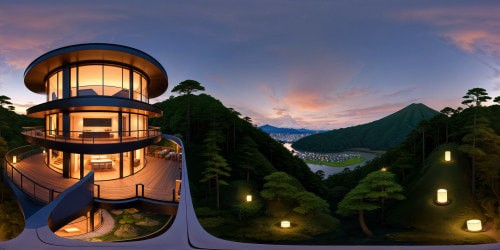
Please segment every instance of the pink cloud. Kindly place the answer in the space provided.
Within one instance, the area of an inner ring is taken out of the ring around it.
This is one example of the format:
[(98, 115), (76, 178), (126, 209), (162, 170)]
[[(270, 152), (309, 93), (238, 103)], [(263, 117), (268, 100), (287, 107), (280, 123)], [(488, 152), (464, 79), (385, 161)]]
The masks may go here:
[[(96, 37), (101, 32), (98, 23), (124, 18), (117, 11), (111, 12), (101, 6), (83, 5), (73, 4), (57, 6), (53, 6), (49, 8), (42, 7), (35, 4), (26, 5), (18, 4), (2, 4), (2, 9), (0, 17), (0, 39), (2, 43), (0, 46), (0, 63), (14, 70), (25, 68), (28, 64), (32, 60), (42, 53), (59, 46), (75, 43), (79, 43), (88, 41)], [(71, 7), (75, 11), (68, 11), (68, 7)]]
[(398, 13), (396, 17), (403, 20), (423, 22), (429, 24), (435, 28), (439, 36), (456, 47), (468, 53), (474, 53), (482, 57), (486, 57), (487, 61), (481, 60), (495, 71), (500, 67), (500, 35), (499, 31), (500, 25), (500, 5), (496, 4), (489, 4), (491, 5), (459, 7), (446, 7), (416, 10), (406, 11)]

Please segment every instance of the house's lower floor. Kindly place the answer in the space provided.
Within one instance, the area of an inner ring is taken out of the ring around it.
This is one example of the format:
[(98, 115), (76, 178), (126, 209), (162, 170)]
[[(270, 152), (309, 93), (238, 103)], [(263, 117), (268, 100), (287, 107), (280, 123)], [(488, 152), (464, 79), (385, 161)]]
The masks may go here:
[[(147, 198), (164, 201), (173, 201), (176, 199), (175, 190), (181, 177), (181, 162), (174, 158), (147, 156), (145, 154), (139, 170), (131, 172), (129, 176), (119, 179), (112, 178), (115, 171), (108, 169), (104, 163), (99, 168), (104, 167), (101, 172), (100, 169), (93, 169), (96, 181), (94, 185), (94, 197), (101, 199), (111, 199), (116, 200), (132, 198), (138, 196), (143, 196)], [(56, 198), (56, 196), (80, 180), (73, 178), (66, 178), (46, 164), (47, 152), (29, 156), (14, 164), (14, 169), (11, 165), (6, 165), (6, 173), (9, 178), (28, 195), (39, 201), (46, 203)], [(92, 156), (89, 156), (88, 164), (91, 164)], [(113, 180), (99, 181), (104, 179), (111, 179)], [(91, 165), (90, 167), (98, 168)]]

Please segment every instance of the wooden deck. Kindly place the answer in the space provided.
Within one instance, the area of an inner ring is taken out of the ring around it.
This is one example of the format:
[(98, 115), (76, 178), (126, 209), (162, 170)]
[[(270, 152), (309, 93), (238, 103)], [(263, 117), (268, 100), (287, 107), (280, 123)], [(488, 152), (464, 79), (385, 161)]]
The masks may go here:
[[(164, 201), (173, 201), (173, 191), (175, 187), (175, 180), (180, 178), (180, 171), (181, 163), (173, 161), (151, 157), (146, 157), (147, 165), (139, 172), (134, 175), (122, 179), (103, 181), (96, 181), (94, 188), (94, 195), (97, 199), (98, 192), (96, 187), (99, 186), (100, 198), (118, 200), (136, 197), (136, 184), (143, 184), (144, 188), (144, 197)], [(14, 166), (27, 177), (47, 189), (35, 185), (24, 177), (21, 185), (21, 176), (14, 171), (13, 178), (14, 182), (24, 190), (29, 196), (35, 196), (38, 200), (49, 202), (49, 189), (53, 189), (57, 193), (61, 193), (79, 180), (68, 178), (63, 178), (61, 174), (57, 173), (46, 166), (42, 153), (26, 158)], [(142, 196), (142, 185), (138, 185), (139, 196)], [(8, 176), (13, 175), (9, 171)], [(54, 199), (58, 196), (54, 194)]]

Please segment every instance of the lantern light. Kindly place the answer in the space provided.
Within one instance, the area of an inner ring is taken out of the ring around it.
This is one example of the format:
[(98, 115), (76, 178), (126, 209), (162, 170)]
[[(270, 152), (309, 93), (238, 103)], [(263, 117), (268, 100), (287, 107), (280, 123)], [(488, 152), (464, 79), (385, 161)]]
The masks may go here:
[(451, 151), (445, 151), (445, 160), (446, 162), (450, 162), (451, 160)]
[(46, 150), (42, 150), (44, 151), (41, 153), (46, 154)]
[(290, 221), (281, 221), (280, 225), (282, 229), (283, 228), (290, 228), (291, 226), (291, 225)]
[(440, 204), (444, 204), (448, 203), (447, 192), (447, 190), (445, 189), (438, 189), (437, 192), (437, 203)]
[(13, 156), (13, 160), (12, 160), (14, 164), (17, 163), (17, 157), (15, 156)]
[(472, 220), (467, 220), (467, 230), (473, 232), (477, 232), (482, 231), (482, 225), (481, 220), (475, 219), (470, 219)]
[(382, 167), (381, 170), (382, 171), (384, 172), (388, 170), (387, 169), (386, 167)]
[(252, 195), (246, 195), (246, 200), (247, 202), (251, 202), (252, 200)]

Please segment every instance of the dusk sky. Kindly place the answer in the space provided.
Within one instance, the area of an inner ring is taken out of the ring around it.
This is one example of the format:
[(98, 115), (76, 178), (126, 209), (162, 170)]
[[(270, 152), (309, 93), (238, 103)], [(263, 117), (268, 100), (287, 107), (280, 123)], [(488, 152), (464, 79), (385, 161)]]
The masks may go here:
[(92, 42), (116, 43), (140, 49), (156, 58), (166, 68), (170, 83), (168, 92), (150, 102), (162, 101), (170, 96), (172, 87), (185, 79), (194, 79), (206, 87), (206, 93), (218, 98), (228, 107), (234, 108), (260, 125), (267, 123), (278, 126), (320, 129), (332, 129), (373, 121), (413, 103), (423, 103), (439, 111), (445, 106), (458, 107), (463, 96), (469, 88), (484, 87), (492, 97), (500, 95), (500, 2), (490, 1), (306, 1), (279, 0), (257, 1), (116, 1), (0, 1), (0, 94), (11, 97), (18, 112), (23, 113), (26, 108), (46, 101), (44, 96), (30, 92), (24, 85), (23, 74), (28, 64), (43, 53), (67, 45)]

